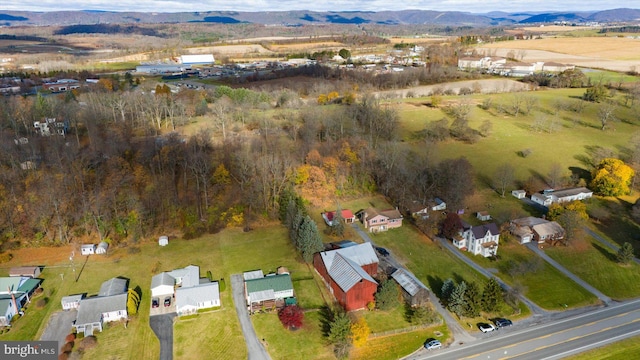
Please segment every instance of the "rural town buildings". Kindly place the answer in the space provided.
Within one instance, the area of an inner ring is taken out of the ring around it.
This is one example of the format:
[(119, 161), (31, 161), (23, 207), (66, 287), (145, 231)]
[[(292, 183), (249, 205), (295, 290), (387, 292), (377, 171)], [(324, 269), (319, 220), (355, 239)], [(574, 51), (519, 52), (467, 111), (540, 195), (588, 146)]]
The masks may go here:
[(557, 222), (531, 216), (510, 221), (509, 230), (519, 241), (522, 245), (530, 242), (547, 243), (552, 244), (563, 239), (566, 231)]
[(403, 217), (400, 213), (397, 208), (385, 210), (377, 210), (373, 208), (368, 208), (360, 211), (356, 214), (369, 232), (375, 232), (386, 231), (393, 228), (397, 228), (402, 226), (402, 221)]

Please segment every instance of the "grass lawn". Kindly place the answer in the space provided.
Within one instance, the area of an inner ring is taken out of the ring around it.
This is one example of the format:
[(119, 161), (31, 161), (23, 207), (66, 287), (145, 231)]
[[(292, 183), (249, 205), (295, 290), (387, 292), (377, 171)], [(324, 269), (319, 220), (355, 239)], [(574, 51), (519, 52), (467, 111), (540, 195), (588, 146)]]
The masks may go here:
[(629, 359), (635, 359), (640, 351), (640, 336), (635, 336), (615, 343), (566, 358), (568, 360), (606, 360)]
[(615, 259), (617, 253), (588, 236), (584, 241), (569, 247), (545, 248), (546, 253), (571, 271), (579, 277), (605, 294), (617, 300), (622, 300), (640, 296), (640, 265), (633, 262), (628, 265), (619, 265)]
[(445, 324), (401, 334), (374, 338), (370, 338), (364, 347), (358, 348), (354, 348), (351, 352), (350, 359), (357, 360), (366, 360), (370, 359), (387, 360), (398, 359), (406, 356), (422, 347), (426, 339), (431, 338), (439, 339), (445, 345), (447, 341), (451, 337)]
[(524, 295), (543, 308), (553, 310), (563, 309), (565, 304), (569, 307), (577, 307), (597, 303), (597, 298), (554, 268), (542, 260), (538, 271), (511, 276), (508, 272), (510, 264), (530, 262), (538, 256), (512, 239), (508, 242), (502, 241), (498, 251), (500, 259), (496, 261), (479, 256), (475, 256), (465, 253), (471, 259), (485, 268), (493, 268), (499, 271), (498, 276), (511, 286), (517, 285), (522, 287)]
[(363, 310), (354, 313), (355, 316), (359, 317), (363, 317), (366, 321), (372, 333), (376, 333), (413, 326), (406, 320), (405, 313), (405, 307), (401, 305), (387, 311), (377, 310), (373, 311)]

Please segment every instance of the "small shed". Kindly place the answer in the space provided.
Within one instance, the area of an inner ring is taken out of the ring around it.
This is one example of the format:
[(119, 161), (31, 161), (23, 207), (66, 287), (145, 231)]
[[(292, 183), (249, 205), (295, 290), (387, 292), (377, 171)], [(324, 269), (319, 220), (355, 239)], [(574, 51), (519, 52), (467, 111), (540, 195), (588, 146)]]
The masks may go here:
[(67, 311), (73, 309), (77, 309), (79, 306), (80, 302), (85, 296), (85, 294), (76, 294), (78, 295), (74, 295), (66, 296), (61, 299), (61, 303), (63, 310)]
[(512, 190), (511, 194), (518, 199), (522, 199), (525, 198), (526, 194), (526, 191), (524, 190)]
[(490, 214), (486, 211), (479, 211), (481, 212), (477, 212), (477, 218), (482, 221), (487, 221), (491, 220), (491, 218)]
[(423, 305), (429, 302), (429, 291), (425, 286), (410, 273), (402, 269), (398, 269), (391, 274), (392, 278), (399, 284), (402, 289), (403, 298), (413, 307)]
[(85, 244), (81, 245), (81, 254), (84, 255), (91, 255), (96, 253), (96, 245), (94, 244)]
[(109, 246), (107, 242), (103, 241), (101, 241), (96, 248), (95, 251), (96, 254), (106, 254), (107, 250)]
[(38, 266), (24, 266), (22, 267), (14, 267), (10, 269), (9, 274), (10, 277), (24, 277), (37, 278), (40, 274), (42, 269)]
[(158, 242), (160, 246), (167, 246), (169, 241), (168, 236), (160, 236)]

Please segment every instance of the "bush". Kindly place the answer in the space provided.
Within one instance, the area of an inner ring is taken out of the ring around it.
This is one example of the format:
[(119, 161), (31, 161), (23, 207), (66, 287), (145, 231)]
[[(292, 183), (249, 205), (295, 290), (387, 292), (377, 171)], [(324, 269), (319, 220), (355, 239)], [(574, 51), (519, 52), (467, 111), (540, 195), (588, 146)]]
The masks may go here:
[(5, 252), (0, 254), (0, 263), (5, 263), (9, 261), (13, 258), (13, 255), (11, 253)]
[(72, 333), (71, 333), (65, 337), (65, 343), (74, 342), (76, 338), (76, 335)]
[(533, 150), (529, 148), (522, 150), (518, 152), (518, 155), (521, 157), (525, 158), (532, 154)]
[(72, 342), (67, 342), (60, 348), (60, 352), (63, 353), (70, 353), (72, 350), (74, 346), (74, 343)]
[(304, 314), (300, 308), (296, 305), (290, 305), (285, 307), (279, 311), (278, 316), (283, 325), (289, 329), (296, 329), (301, 327)]
[(42, 308), (46, 306), (48, 302), (49, 298), (45, 297), (44, 298), (38, 299), (35, 304), (37, 308)]

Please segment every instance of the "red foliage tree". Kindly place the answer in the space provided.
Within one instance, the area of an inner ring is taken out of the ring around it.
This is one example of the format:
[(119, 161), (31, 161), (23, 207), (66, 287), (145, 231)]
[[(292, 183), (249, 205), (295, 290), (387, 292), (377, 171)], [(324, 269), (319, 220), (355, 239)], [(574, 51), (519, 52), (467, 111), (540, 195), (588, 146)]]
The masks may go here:
[(441, 229), (442, 235), (449, 239), (454, 237), (463, 227), (462, 222), (459, 216), (455, 213), (450, 212), (447, 215), (442, 224), (442, 228)]
[(284, 326), (290, 329), (294, 329), (302, 327), (302, 322), (304, 315), (302, 310), (296, 305), (290, 305), (285, 307), (279, 311), (278, 316), (280, 320)]

